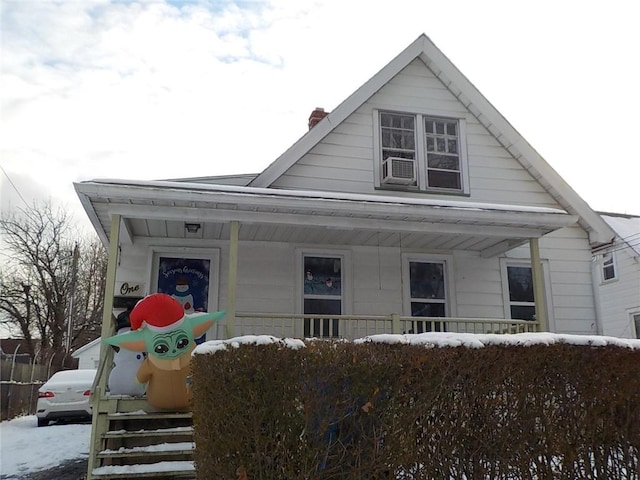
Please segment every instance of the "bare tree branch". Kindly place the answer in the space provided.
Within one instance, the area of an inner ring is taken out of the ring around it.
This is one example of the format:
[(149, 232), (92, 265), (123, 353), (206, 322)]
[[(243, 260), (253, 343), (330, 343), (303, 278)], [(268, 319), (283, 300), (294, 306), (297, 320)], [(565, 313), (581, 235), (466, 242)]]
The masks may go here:
[[(56, 352), (64, 351), (68, 322), (72, 326), (71, 346), (76, 347), (98, 336), (102, 313), (104, 287), (107, 254), (97, 241), (82, 240), (74, 230), (70, 217), (62, 210), (53, 210), (49, 203), (19, 210), (0, 219), (0, 230), (5, 245), (10, 253), (3, 261), (0, 273), (0, 322), (17, 330), (28, 341), (30, 353), (36, 351), (34, 338), (39, 338), (43, 349), (50, 349)], [(79, 251), (77, 268), (74, 268), (73, 254), (76, 244)], [(75, 299), (71, 303), (72, 292)], [(69, 311), (73, 302), (73, 312)]]

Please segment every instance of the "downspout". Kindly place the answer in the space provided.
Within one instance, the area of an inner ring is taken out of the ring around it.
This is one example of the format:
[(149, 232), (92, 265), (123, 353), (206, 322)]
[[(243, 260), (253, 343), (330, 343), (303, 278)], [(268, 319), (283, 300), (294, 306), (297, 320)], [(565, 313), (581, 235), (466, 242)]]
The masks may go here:
[(600, 298), (600, 292), (598, 287), (600, 280), (600, 265), (597, 259), (600, 256), (597, 254), (592, 254), (591, 270), (592, 284), (592, 288), (595, 310), (595, 321), (596, 331), (599, 336), (604, 334), (601, 303)]
[(547, 332), (548, 328), (546, 304), (544, 293), (544, 280), (539, 248), (539, 238), (532, 238), (529, 240), (530, 248), (531, 263), (532, 271), (532, 276), (534, 291), (534, 297), (536, 317), (540, 331)]

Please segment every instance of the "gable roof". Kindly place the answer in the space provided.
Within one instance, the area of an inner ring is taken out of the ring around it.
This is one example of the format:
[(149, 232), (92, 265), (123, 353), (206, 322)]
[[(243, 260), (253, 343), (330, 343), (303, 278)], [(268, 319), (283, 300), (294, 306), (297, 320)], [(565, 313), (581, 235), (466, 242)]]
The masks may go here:
[(640, 216), (621, 214), (600, 212), (600, 214), (606, 223), (615, 231), (620, 243), (630, 248), (634, 252), (633, 256), (640, 256)]
[(97, 345), (99, 348), (101, 340), (101, 337), (99, 337), (84, 345), (76, 350), (71, 354), (73, 358), (79, 358), (80, 355), (85, 352), (91, 349)]
[(570, 213), (579, 216), (578, 222), (589, 234), (590, 242), (594, 245), (609, 243), (614, 236), (614, 232), (535, 150), (435, 45), (426, 35), (422, 34), (387, 65), (339, 105), (248, 184), (252, 187), (269, 187), (303, 156), (315, 146), (338, 125), (354, 112), (411, 62), (418, 58), (437, 76), (443, 84), (496, 139), (540, 184), (558, 203)]

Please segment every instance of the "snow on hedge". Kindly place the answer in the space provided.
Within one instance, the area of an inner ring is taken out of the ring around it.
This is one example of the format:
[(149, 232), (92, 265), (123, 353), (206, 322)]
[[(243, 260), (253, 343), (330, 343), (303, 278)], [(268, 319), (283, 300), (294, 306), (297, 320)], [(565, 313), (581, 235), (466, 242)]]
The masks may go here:
[[(481, 334), (442, 332), (429, 332), (420, 334), (381, 334), (368, 336), (354, 340), (354, 344), (379, 343), (417, 345), (423, 345), (427, 347), (455, 347), (480, 348), (492, 345), (513, 345), (520, 346), (566, 344), (600, 347), (609, 345), (640, 350), (640, 340), (604, 336), (543, 333), (493, 334)], [(261, 345), (278, 344), (283, 347), (295, 349), (305, 348), (304, 340), (287, 338), (282, 339), (268, 335), (247, 335), (225, 340), (212, 340), (197, 346), (192, 354), (210, 354), (230, 348), (238, 348), (242, 345)]]

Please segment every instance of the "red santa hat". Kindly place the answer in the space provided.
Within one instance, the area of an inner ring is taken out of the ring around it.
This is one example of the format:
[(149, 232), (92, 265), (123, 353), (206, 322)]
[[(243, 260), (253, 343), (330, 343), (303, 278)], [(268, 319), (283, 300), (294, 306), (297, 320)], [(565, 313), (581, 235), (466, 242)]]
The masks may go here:
[(165, 332), (170, 331), (176, 328), (184, 321), (185, 315), (184, 309), (178, 301), (169, 295), (161, 293), (156, 293), (148, 296), (138, 302), (130, 314), (131, 330), (137, 330), (145, 326), (154, 331), (161, 332)]

